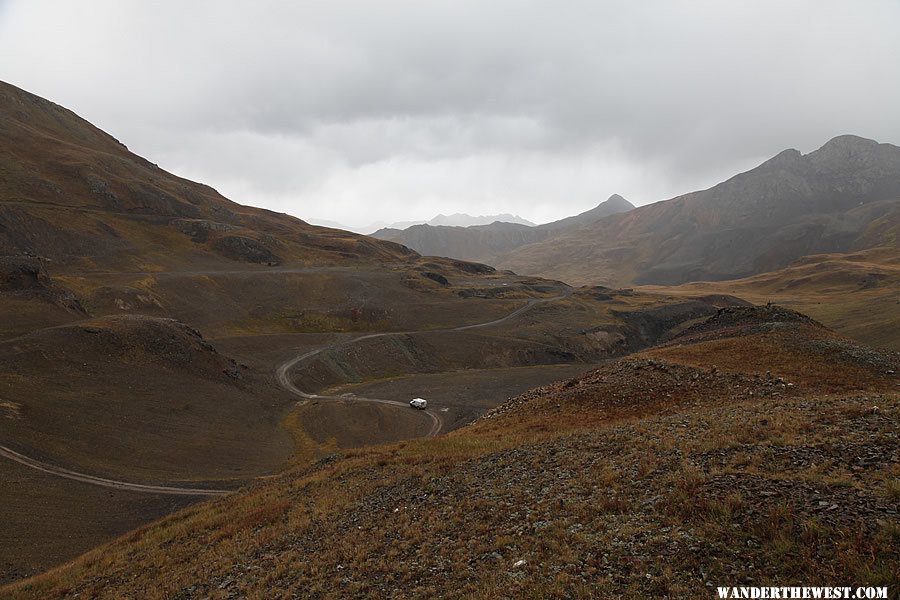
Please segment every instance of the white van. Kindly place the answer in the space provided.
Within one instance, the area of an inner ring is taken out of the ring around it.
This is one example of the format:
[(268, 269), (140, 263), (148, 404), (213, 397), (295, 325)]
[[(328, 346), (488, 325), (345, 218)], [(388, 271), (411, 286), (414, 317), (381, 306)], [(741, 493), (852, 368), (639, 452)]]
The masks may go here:
[(420, 398), (416, 398), (412, 400), (409, 403), (412, 408), (420, 409), (425, 409), (427, 405), (427, 400)]

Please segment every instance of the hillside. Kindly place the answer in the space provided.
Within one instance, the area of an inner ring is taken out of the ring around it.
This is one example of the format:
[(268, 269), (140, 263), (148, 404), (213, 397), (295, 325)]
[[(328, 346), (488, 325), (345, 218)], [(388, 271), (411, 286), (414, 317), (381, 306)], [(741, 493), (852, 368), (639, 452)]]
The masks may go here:
[(308, 219), (313, 224), (370, 235), (381, 229), (393, 229), (402, 230), (417, 225), (423, 225), (465, 227), (490, 224), (496, 222), (512, 223), (530, 226), (535, 226), (531, 222), (516, 215), (505, 213), (501, 214), (474, 216), (463, 213), (455, 213), (450, 215), (439, 214), (427, 221), (405, 221), (392, 223), (378, 222), (360, 226), (348, 226), (335, 221), (324, 219), (312, 218)]
[(758, 304), (775, 302), (810, 315), (841, 334), (869, 345), (900, 352), (900, 250), (896, 247), (883, 247), (844, 254), (811, 255), (801, 258), (785, 268), (741, 279), (715, 282), (696, 282), (675, 286), (642, 286), (638, 289), (674, 297), (693, 297), (706, 294), (731, 294)]
[(394, 260), (412, 255), (400, 247), (344, 232), (311, 226), (298, 219), (234, 203), (207, 186), (176, 177), (128, 151), (125, 146), (66, 109), (0, 81), (0, 130), (3, 136), (0, 158), (0, 254), (39, 256), (71, 269), (151, 271), (203, 265), (295, 265), (336, 264), (357, 261)]
[(751, 170), (704, 191), (695, 192), (603, 219), (544, 241), (513, 249), (490, 264), (525, 274), (552, 276), (576, 285), (590, 283), (608, 285), (648, 284), (671, 285), (692, 281), (734, 279), (783, 268), (804, 255), (845, 252), (896, 244), (900, 215), (900, 147), (848, 135), (832, 139), (816, 151), (805, 155), (789, 149)]
[[(736, 529), (765, 577), (805, 581), (823, 565), (846, 580), (879, 583), (896, 569), (896, 469), (897, 357), (853, 344), (806, 317), (777, 307), (753, 308), (732, 291), (762, 302), (779, 293), (815, 306), (818, 298), (849, 298), (833, 316), (847, 334), (891, 337), (897, 257), (885, 249), (810, 259), (765, 276), (707, 287), (615, 289), (519, 275), (474, 262), (420, 255), (402, 245), (315, 226), (290, 216), (239, 205), (203, 185), (166, 173), (65, 108), (4, 84), (0, 88), (0, 416), (0, 581), (2, 597), (175, 597), (263, 595), (430, 595), (451, 589), (475, 597), (592, 593), (617, 589), (633, 596), (663, 593), (682, 596), (735, 571), (746, 557), (721, 541)], [(874, 200), (839, 213), (867, 226), (854, 240), (874, 246), (896, 235), (895, 206)], [(597, 210), (565, 223), (561, 240), (642, 210), (604, 217)], [(879, 195), (877, 160), (867, 155), (855, 188)], [(425, 394), (430, 404), (424, 412), (409, 409), (408, 398)], [(780, 531), (815, 537), (815, 553)], [(864, 531), (864, 542), (847, 547), (849, 531)], [(606, 208), (625, 211), (627, 202), (613, 197)], [(785, 556), (801, 557), (793, 571), (785, 571)], [(702, 491), (700, 508), (687, 502)]]
[(474, 216), (462, 213), (455, 213), (450, 215), (446, 215), (440, 214), (425, 223), (429, 225), (438, 226), (467, 227), (481, 225), (488, 225), (495, 222), (501, 222), (531, 226), (535, 224), (519, 216), (507, 213), (491, 215)]
[(554, 235), (560, 232), (582, 226), (589, 225), (604, 218), (612, 215), (626, 213), (634, 209), (635, 206), (618, 194), (613, 194), (609, 198), (592, 209), (579, 214), (548, 223), (537, 226), (538, 229), (548, 232)]
[(558, 234), (567, 230), (592, 223), (607, 216), (626, 212), (633, 209), (633, 205), (619, 195), (615, 194), (608, 199), (592, 209), (571, 217), (536, 226), (514, 221), (506, 222), (499, 220), (490, 224), (466, 226), (442, 226), (435, 222), (398, 229), (386, 228), (377, 231), (371, 235), (376, 238), (396, 242), (427, 256), (444, 256), (465, 260), (494, 264), (499, 256), (516, 248), (549, 239)]
[[(654, 343), (721, 306), (741, 303), (732, 297), (666, 299), (655, 294), (595, 288), (574, 289), (561, 282), (499, 272), (489, 266), (444, 258), (425, 258), (398, 244), (307, 224), (297, 218), (237, 204), (206, 186), (167, 173), (65, 108), (4, 83), (0, 86), (0, 399), (0, 579), (3, 583), (40, 573), (121, 534), (175, 510), (345, 449), (432, 435), (462, 427), (512, 395)], [(407, 401), (431, 390), (429, 411), (411, 411)]]
[(120, 598), (300, 596), (513, 598), (518, 597), (705, 597), (718, 585), (800, 585), (821, 581), (823, 574), (852, 585), (891, 586), (900, 567), (900, 536), (897, 421), (900, 411), (896, 357), (851, 343), (799, 313), (771, 306), (725, 308), (654, 349), (614, 361), (579, 377), (531, 391), (509, 401), (468, 427), (441, 437), (334, 454), (312, 465), (299, 467), (229, 497), (193, 507), (126, 536), (48, 574), (1, 590), (6, 597), (17, 599), (73, 597)]
[(548, 234), (536, 228), (524, 225), (502, 222), (496, 222), (488, 225), (465, 227), (415, 225), (403, 230), (393, 229), (381, 229), (371, 235), (376, 238), (395, 242), (410, 248), (421, 248), (424, 256), (445, 256), (478, 262), (490, 263), (490, 258), (512, 248), (546, 239)]

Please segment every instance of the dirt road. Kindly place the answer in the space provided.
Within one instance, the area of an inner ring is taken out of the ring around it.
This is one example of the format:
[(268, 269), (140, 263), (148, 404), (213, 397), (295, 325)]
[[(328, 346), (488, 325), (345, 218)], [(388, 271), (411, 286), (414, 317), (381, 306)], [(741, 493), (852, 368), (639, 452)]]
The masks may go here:
[[(296, 365), (329, 349), (349, 345), (365, 340), (395, 335), (407, 335), (416, 333), (461, 331), (498, 325), (519, 316), (539, 304), (562, 299), (570, 295), (573, 290), (569, 289), (565, 294), (550, 298), (529, 300), (526, 304), (503, 317), (491, 321), (452, 328), (417, 331), (389, 332), (369, 334), (307, 352), (282, 363), (276, 370), (276, 376), (279, 383), (286, 390), (306, 400), (344, 401), (365, 402), (408, 408), (408, 404), (402, 402), (383, 399), (369, 398), (353, 395), (332, 396), (309, 393), (298, 388), (290, 379), (290, 372)], [(146, 493), (173, 495), (218, 496), (229, 494), (233, 490), (224, 490), (140, 484), (102, 478), (42, 462), (19, 453), (5, 446), (0, 445), (0, 456), (25, 466), (53, 475), (84, 483), (115, 489)], [(443, 421), (439, 414), (430, 409), (422, 412), (431, 420), (431, 426), (425, 437), (433, 437), (439, 434), (443, 426)]]
[[(290, 372), (297, 365), (325, 351), (354, 344), (364, 340), (369, 340), (383, 337), (408, 335), (418, 333), (434, 333), (462, 331), (499, 325), (523, 314), (532, 309), (536, 305), (563, 299), (571, 295), (574, 290), (570, 288), (562, 295), (549, 298), (537, 299), (531, 299), (522, 306), (503, 317), (485, 322), (442, 329), (432, 329), (417, 331), (402, 331), (367, 334), (349, 340), (328, 345), (305, 353), (290, 359), (278, 366), (275, 373), (277, 380), (282, 387), (293, 394), (303, 398), (303, 402), (310, 400), (366, 402), (409, 408), (408, 404), (396, 401), (363, 397), (351, 394), (336, 396), (311, 393), (299, 389), (290, 378)], [(433, 437), (439, 434), (443, 426), (443, 421), (440, 415), (430, 409), (422, 411), (431, 419), (431, 428), (425, 437)]]
[(228, 494), (233, 490), (224, 490), (162, 486), (131, 483), (98, 477), (74, 471), (42, 462), (23, 455), (5, 446), (0, 445), (0, 455), (8, 459), (28, 467), (53, 475), (81, 482), (104, 487), (123, 490), (147, 493), (173, 495), (214, 496), (220, 496)]

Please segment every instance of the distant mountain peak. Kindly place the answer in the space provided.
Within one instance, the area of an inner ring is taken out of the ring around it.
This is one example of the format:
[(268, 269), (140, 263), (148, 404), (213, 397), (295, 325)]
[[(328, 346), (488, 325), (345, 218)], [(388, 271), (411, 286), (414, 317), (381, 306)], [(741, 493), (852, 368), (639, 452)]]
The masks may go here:
[(803, 158), (803, 155), (798, 150), (791, 148), (782, 151), (773, 157), (761, 164), (759, 168), (774, 167), (780, 167), (789, 166), (795, 164)]
[(504, 222), (531, 226), (535, 225), (519, 216), (506, 213), (493, 215), (472, 216), (464, 213), (457, 213), (449, 215), (440, 214), (425, 223), (434, 226), (458, 226), (465, 227), (477, 225), (485, 225), (497, 222)]
[(615, 214), (627, 212), (635, 208), (630, 202), (620, 195), (614, 193), (606, 200), (594, 207), (580, 214), (538, 226), (538, 228), (548, 231), (553, 231), (557, 232), (572, 227), (590, 224), (598, 220)]
[(874, 166), (880, 164), (885, 167), (882, 163), (887, 160), (891, 169), (895, 169), (898, 155), (898, 148), (889, 144), (882, 144), (873, 140), (854, 135), (843, 135), (832, 138), (818, 149), (805, 156), (817, 169), (839, 169), (844, 170), (850, 167)]
[(633, 209), (636, 207), (621, 195), (615, 193), (595, 207), (578, 216), (606, 216), (610, 214), (614, 214), (620, 212), (625, 212)]
[(631, 210), (635, 206), (622, 196), (616, 193), (614, 193), (605, 201), (598, 206), (620, 206)]
[(874, 140), (850, 134), (843, 134), (835, 137), (826, 142), (819, 150), (848, 149), (865, 149), (877, 147), (880, 144)]
[(815, 151), (804, 154), (795, 149), (784, 150), (760, 165), (710, 188), (637, 208), (626, 218), (605, 218), (567, 231), (565, 235), (522, 246), (499, 257), (491, 265), (523, 274), (561, 278), (572, 284), (598, 283), (674, 285), (693, 281), (734, 279), (783, 268), (804, 255), (840, 253), (895, 244), (900, 193), (900, 147), (847, 134), (830, 140)]
[(888, 144), (881, 144), (874, 140), (854, 135), (847, 134), (834, 137), (817, 149), (805, 155), (795, 149), (788, 149), (784, 150), (760, 165), (760, 169), (775, 167), (782, 168), (789, 168), (804, 164), (811, 164), (819, 168), (832, 168), (847, 164), (848, 162), (856, 164), (870, 161), (880, 153), (882, 148), (886, 150), (892, 146)]

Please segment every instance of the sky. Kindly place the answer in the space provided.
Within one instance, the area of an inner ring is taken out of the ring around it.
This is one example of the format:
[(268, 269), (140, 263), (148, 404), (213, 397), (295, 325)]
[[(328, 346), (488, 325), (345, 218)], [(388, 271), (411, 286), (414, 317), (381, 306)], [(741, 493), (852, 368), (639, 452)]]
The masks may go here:
[(761, 0), (659, 1), (399, 0), (257, 1), (0, 0), (0, 79), (66, 106), (168, 171), (211, 185), (233, 200), (314, 220), (326, 219), (361, 228), (369, 223), (428, 219), (439, 213), (514, 214), (539, 223), (583, 212), (616, 192), (639, 205), (706, 188), (791, 147), (809, 153), (836, 135), (848, 133), (900, 144), (900, 0)]

